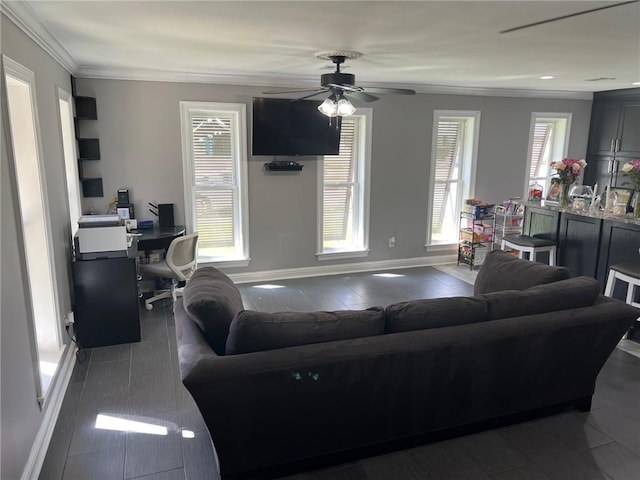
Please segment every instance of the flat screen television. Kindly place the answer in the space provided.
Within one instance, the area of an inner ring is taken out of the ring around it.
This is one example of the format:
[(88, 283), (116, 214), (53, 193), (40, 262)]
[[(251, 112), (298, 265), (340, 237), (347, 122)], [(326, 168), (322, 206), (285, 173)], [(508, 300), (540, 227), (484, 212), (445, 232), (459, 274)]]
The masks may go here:
[(339, 153), (340, 132), (341, 122), (340, 117), (329, 118), (316, 110), (321, 101), (298, 100), (265, 98), (253, 98), (252, 155), (285, 156), (310, 155), (334, 155)]

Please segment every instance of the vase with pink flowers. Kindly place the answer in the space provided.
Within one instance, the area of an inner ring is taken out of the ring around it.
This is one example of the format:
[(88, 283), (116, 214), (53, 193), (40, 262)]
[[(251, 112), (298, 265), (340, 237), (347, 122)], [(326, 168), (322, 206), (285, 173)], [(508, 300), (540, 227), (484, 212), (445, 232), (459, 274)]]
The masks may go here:
[(557, 177), (556, 175), (550, 180), (554, 184), (561, 184), (562, 192), (560, 199), (560, 206), (563, 208), (567, 208), (570, 202), (569, 195), (569, 189), (572, 184), (579, 180), (581, 173), (587, 165), (584, 159), (565, 158), (551, 163), (551, 168), (556, 170)]

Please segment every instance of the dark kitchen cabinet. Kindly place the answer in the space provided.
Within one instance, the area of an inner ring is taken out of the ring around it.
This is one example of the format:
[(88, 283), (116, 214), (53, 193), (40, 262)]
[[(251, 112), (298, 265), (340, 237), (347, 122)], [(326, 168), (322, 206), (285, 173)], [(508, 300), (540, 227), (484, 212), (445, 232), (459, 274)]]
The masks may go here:
[(558, 255), (559, 264), (568, 268), (572, 276), (587, 276), (596, 277), (598, 269), (598, 259), (603, 219), (567, 213), (561, 213), (560, 228), (558, 239), (559, 248)]
[(523, 227), (523, 233), (527, 235), (534, 236), (558, 242), (558, 238), (560, 215), (559, 211), (544, 207), (527, 206), (525, 210), (525, 217)]
[(640, 158), (640, 88), (628, 89), (594, 93), (588, 144), (587, 167), (585, 171), (585, 183), (592, 185), (597, 183), (602, 187), (607, 185), (616, 186), (623, 186), (626, 182), (620, 171), (622, 164), (631, 158)]
[[(637, 263), (640, 256), (640, 225), (632, 223), (626, 223), (613, 220), (604, 220), (602, 230), (602, 240), (600, 244), (599, 260), (599, 265), (597, 278), (604, 288), (609, 268), (613, 264), (629, 262), (633, 263)], [(626, 299), (621, 289), (617, 288), (613, 296), (622, 300)], [(617, 282), (623, 286), (624, 282)]]
[(611, 102), (604, 100), (596, 101), (594, 97), (594, 102), (592, 108), (588, 147), (588, 153), (595, 155), (613, 155), (615, 148), (615, 142), (618, 137), (618, 127), (620, 122), (621, 106), (618, 102)]
[[(523, 225), (523, 234), (551, 240), (558, 243), (560, 212), (558, 211), (543, 207), (527, 206), (525, 210), (525, 215)], [(543, 252), (537, 256), (537, 262), (548, 263), (548, 252)]]
[(612, 155), (586, 155), (587, 168), (585, 170), (585, 178), (584, 183), (592, 186), (598, 183), (598, 194), (602, 193), (607, 185), (613, 186), (621, 186), (623, 176), (620, 171), (621, 166), (620, 159)]

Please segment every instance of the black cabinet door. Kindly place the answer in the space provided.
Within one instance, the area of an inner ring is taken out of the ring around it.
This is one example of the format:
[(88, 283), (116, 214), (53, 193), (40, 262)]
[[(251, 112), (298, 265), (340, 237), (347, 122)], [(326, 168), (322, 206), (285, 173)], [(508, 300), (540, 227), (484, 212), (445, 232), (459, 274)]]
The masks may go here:
[(615, 186), (615, 179), (612, 171), (616, 166), (614, 157), (607, 155), (603, 156), (599, 155), (588, 155), (586, 159), (587, 164), (584, 175), (584, 184), (587, 185), (594, 186), (597, 182), (598, 186), (598, 192), (601, 193), (604, 191), (604, 187), (608, 185)]
[[(532, 207), (526, 206), (523, 228), (523, 233), (527, 235), (534, 236), (551, 240), (557, 243), (558, 239), (560, 212), (544, 208)], [(549, 255), (546, 251), (537, 255), (536, 261), (543, 263), (548, 263)]]
[(640, 100), (624, 102), (621, 108), (621, 115), (618, 136), (617, 150), (616, 155), (636, 158), (640, 157)]
[(613, 154), (615, 147), (615, 139), (617, 138), (620, 118), (621, 106), (619, 102), (607, 102), (601, 101), (593, 103), (588, 145), (588, 153), (594, 155), (609, 155)]
[(135, 260), (125, 258), (79, 261), (73, 262), (73, 272), (75, 303), (74, 315), (77, 340), (81, 347), (87, 348), (140, 341), (139, 305), (137, 294), (137, 280)]
[(525, 217), (523, 227), (523, 233), (527, 235), (543, 238), (557, 242), (558, 236), (560, 213), (543, 207), (533, 207), (527, 206), (525, 212)]
[[(599, 257), (598, 279), (604, 289), (610, 265), (619, 263), (632, 262), (636, 263), (640, 262), (640, 225), (630, 224), (609, 220), (605, 220), (603, 224), (602, 239)], [(624, 282), (617, 282), (623, 285), (618, 285), (614, 292), (614, 297), (624, 301), (625, 297), (624, 292)]]
[(571, 214), (563, 213), (560, 220), (558, 263), (568, 268), (572, 276), (584, 276), (597, 277), (598, 258), (602, 224), (601, 219)]

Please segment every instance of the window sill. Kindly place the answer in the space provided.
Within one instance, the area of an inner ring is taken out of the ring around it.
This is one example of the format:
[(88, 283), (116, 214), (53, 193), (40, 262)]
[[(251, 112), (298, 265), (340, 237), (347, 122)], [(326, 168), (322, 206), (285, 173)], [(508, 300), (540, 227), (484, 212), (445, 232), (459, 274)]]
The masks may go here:
[(358, 258), (367, 257), (369, 253), (369, 249), (365, 249), (367, 250), (349, 251), (331, 252), (321, 253), (317, 253), (316, 256), (319, 261), (332, 260), (344, 259), (351, 258)]
[(246, 267), (249, 265), (251, 258), (241, 259), (220, 260), (218, 259), (205, 258), (198, 260), (198, 265), (202, 266), (205, 265), (217, 267), (217, 266), (230, 268), (241, 267)]
[(439, 244), (425, 245), (425, 251), (435, 253), (457, 253), (458, 243), (442, 243), (444, 244)]

